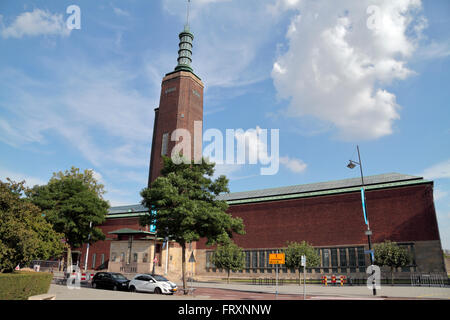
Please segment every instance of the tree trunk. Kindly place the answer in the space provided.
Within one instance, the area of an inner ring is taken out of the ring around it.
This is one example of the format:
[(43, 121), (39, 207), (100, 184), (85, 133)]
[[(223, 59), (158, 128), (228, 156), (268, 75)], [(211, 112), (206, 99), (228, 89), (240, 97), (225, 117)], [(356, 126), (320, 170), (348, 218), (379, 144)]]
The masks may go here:
[(72, 264), (71, 249), (70, 244), (67, 249), (67, 257), (66, 268), (66, 272), (71, 273), (72, 271)]
[(298, 282), (300, 287), (301, 283), (301, 268), (299, 268), (298, 271), (298, 278), (299, 282)]
[(184, 293), (186, 296), (188, 293), (187, 289), (186, 274), (186, 248), (185, 243), (183, 243), (181, 244), (182, 250), (182, 277)]

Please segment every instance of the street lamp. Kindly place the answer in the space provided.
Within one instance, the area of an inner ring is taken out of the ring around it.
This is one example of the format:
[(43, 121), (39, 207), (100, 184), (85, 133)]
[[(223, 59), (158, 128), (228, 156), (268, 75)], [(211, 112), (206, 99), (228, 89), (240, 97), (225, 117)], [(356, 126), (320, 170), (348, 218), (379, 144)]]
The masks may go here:
[[(363, 172), (362, 168), (362, 164), (360, 154), (359, 147), (357, 144), (358, 160), (360, 162), (352, 161), (354, 160), (349, 160), (347, 167), (351, 169), (355, 168), (358, 165), (360, 168), (362, 188), (361, 187), (362, 202), (365, 222), (367, 226), (367, 229), (365, 233), (367, 235), (368, 239), (368, 244), (370, 255), (370, 259), (371, 265), (374, 265), (374, 259), (371, 242), (371, 238), (372, 232), (370, 229), (369, 221), (367, 213), (365, 193), (365, 188)], [(373, 295), (376, 295), (375, 278), (373, 278)], [(374, 272), (376, 271), (372, 271), (372, 275)]]

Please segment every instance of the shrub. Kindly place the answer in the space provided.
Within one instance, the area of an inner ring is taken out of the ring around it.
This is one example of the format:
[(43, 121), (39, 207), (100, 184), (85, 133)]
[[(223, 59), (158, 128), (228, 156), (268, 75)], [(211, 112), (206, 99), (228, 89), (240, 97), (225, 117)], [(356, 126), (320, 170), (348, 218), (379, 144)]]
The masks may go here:
[(48, 293), (49, 288), (53, 277), (53, 273), (37, 272), (14, 272), (10, 273), (0, 273), (0, 300), (27, 300), (31, 296)]

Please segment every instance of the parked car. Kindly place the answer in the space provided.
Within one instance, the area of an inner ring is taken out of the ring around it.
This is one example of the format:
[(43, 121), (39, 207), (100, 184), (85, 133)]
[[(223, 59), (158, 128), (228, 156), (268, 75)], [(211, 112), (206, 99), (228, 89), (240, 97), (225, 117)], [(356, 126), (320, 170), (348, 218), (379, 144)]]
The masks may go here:
[(128, 290), (128, 285), (130, 281), (126, 277), (119, 273), (107, 272), (97, 272), (94, 276), (91, 282), (92, 288), (101, 288), (117, 290)]
[(132, 292), (152, 292), (158, 294), (174, 294), (177, 290), (177, 285), (164, 277), (159, 275), (143, 274), (137, 274), (129, 283), (129, 290)]

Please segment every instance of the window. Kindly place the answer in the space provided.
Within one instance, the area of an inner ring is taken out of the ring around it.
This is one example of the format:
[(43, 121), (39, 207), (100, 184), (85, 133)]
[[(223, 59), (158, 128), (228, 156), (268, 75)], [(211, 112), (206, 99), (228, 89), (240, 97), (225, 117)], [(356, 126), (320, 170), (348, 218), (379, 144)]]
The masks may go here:
[(252, 251), (251, 254), (252, 264), (252, 268), (256, 270), (256, 269), (258, 266), (257, 251)]
[(162, 139), (161, 155), (165, 156), (166, 154), (167, 156), (168, 150), (169, 135), (168, 133), (164, 133)]
[(144, 253), (143, 258), (143, 262), (147, 262), (148, 260), (148, 253)]
[(329, 249), (323, 249), (322, 251), (323, 259), (322, 263), (323, 267), (329, 267), (330, 262), (329, 253)]
[(101, 254), (101, 265), (103, 265), (105, 261), (105, 254)]
[(365, 272), (365, 264), (366, 266), (365, 260), (364, 247), (358, 247), (357, 250), (358, 256), (358, 260), (359, 272)]
[(337, 267), (338, 265), (337, 250), (336, 248), (332, 248), (331, 251), (331, 266), (333, 267)]
[(339, 249), (340, 257), (340, 266), (343, 267), (347, 266), (347, 265), (346, 248), (341, 248)]
[(137, 262), (138, 260), (138, 253), (134, 253), (133, 256), (133, 262)]
[(213, 253), (212, 251), (208, 251), (207, 253), (206, 251), (206, 268), (213, 268), (215, 267), (211, 260)]
[(331, 260), (332, 272), (334, 272), (334, 273), (338, 272), (338, 267), (337, 269), (338, 263), (337, 250), (336, 248), (332, 248), (331, 250), (330, 248), (331, 254)]
[(92, 268), (95, 268), (96, 262), (96, 254), (94, 253), (92, 257)]
[(245, 251), (245, 267), (247, 270), (247, 272), (250, 267), (250, 253), (249, 251)]
[(349, 254), (349, 266), (354, 267), (356, 266), (356, 259), (355, 248), (348, 248)]
[(264, 272), (264, 268), (266, 267), (265, 260), (265, 251), (260, 251), (259, 254), (259, 262), (260, 272)]
[(112, 255), (112, 259), (111, 260), (112, 262), (116, 262), (117, 257), (117, 253), (113, 252)]
[(120, 258), (120, 262), (124, 262), (125, 258), (125, 254), (126, 253), (122, 252)]

